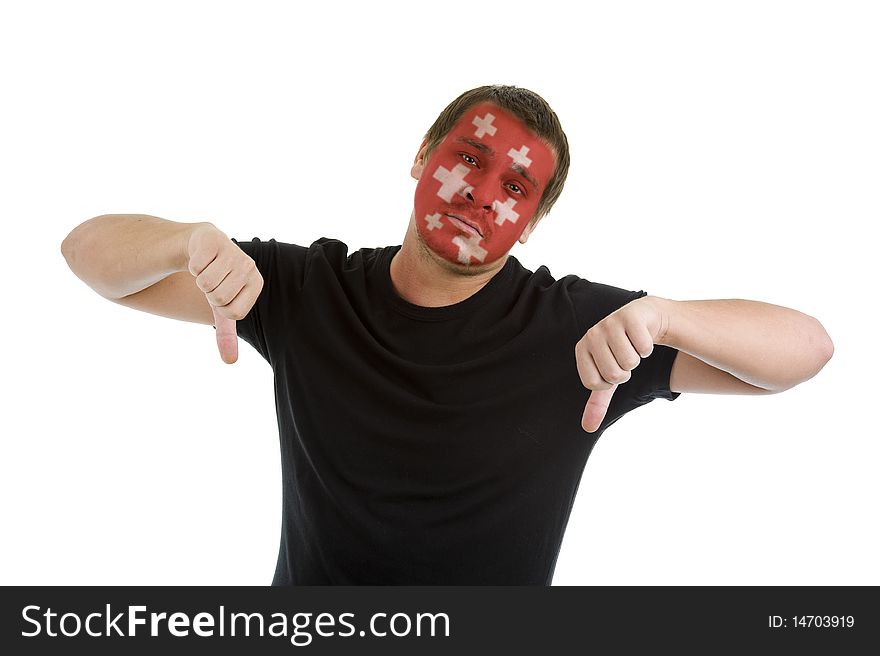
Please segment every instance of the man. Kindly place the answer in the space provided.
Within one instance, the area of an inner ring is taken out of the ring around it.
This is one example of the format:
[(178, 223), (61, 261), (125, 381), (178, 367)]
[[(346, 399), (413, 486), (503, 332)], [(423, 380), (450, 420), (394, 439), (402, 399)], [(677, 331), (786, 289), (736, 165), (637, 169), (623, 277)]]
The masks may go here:
[(283, 475), (283, 532), (273, 584), (549, 584), (584, 464), (598, 436), (625, 413), (656, 398), (675, 399), (682, 391), (765, 395), (787, 389), (817, 374), (834, 349), (820, 322), (795, 310), (748, 300), (674, 301), (567, 276), (555, 281), (544, 266), (529, 272), (508, 254), (515, 242), (525, 242), (561, 192), (568, 169), (568, 144), (554, 111), (533, 91), (492, 85), (464, 93), (444, 110), (425, 137), (411, 170), (417, 184), (410, 223), (402, 245), (350, 253), (344, 243), (322, 238), (307, 248), (273, 241), (236, 242), (209, 223), (181, 224), (147, 216), (102, 215), (75, 228), (61, 247), (73, 271), (103, 296), (126, 306), (178, 319), (214, 325), (223, 361), (237, 360), (236, 332), (261, 353), (274, 370)]

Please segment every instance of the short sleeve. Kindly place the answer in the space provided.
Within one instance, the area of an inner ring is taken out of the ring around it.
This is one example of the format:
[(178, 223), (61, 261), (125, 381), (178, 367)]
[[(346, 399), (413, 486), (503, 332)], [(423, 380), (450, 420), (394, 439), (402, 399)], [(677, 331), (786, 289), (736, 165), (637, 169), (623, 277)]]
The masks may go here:
[(242, 251), (253, 259), (263, 279), (263, 288), (256, 302), (247, 315), (236, 323), (237, 334), (256, 349), (269, 363), (273, 365), (273, 353), (278, 353), (288, 332), (284, 329), (295, 315), (304, 284), (308, 248), (274, 240), (262, 241), (258, 238), (241, 242), (232, 238)]
[[(655, 345), (651, 355), (642, 359), (640, 363), (632, 372), (630, 380), (618, 386), (611, 400), (608, 411), (600, 429), (602, 430), (630, 411), (655, 399), (660, 398), (673, 401), (681, 394), (677, 392), (672, 392), (669, 386), (671, 370), (679, 350), (663, 345)], [(631, 302), (648, 295), (645, 291), (630, 291), (608, 285), (579, 280), (577, 285), (572, 286), (572, 298), (578, 325), (578, 334), (583, 335), (591, 327), (618, 309)]]
[[(673, 401), (681, 394), (670, 391), (669, 384), (671, 369), (679, 350), (663, 345), (655, 345), (651, 355), (641, 361), (639, 365), (632, 373), (628, 393), (641, 405), (657, 398)], [(631, 294), (626, 303), (628, 303), (648, 295), (646, 291), (638, 291)]]

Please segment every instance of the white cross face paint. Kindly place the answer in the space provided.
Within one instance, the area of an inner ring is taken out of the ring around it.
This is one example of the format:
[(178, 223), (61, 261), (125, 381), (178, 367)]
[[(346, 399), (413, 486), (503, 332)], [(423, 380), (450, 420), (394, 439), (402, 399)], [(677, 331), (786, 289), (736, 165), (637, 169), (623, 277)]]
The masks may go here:
[(516, 202), (513, 198), (508, 198), (506, 202), (502, 203), (496, 200), (494, 203), (493, 207), (496, 213), (495, 223), (498, 225), (503, 225), (505, 220), (514, 223), (518, 222), (519, 214), (512, 209)]
[(478, 235), (474, 235), (465, 240), (462, 236), (457, 236), (452, 239), (453, 244), (458, 247), (459, 251), (457, 260), (463, 264), (470, 264), (472, 257), (482, 264), (487, 254), (486, 250), (479, 246), (481, 239)]
[(552, 151), (516, 117), (492, 103), (482, 103), (467, 110), (431, 154), (420, 175), (415, 194), (416, 227), (423, 242), (435, 253), (452, 263), (470, 265), (492, 263), (508, 253), (534, 215), (543, 192), (554, 171), (555, 159)]
[(511, 148), (508, 152), (508, 154), (516, 163), (528, 168), (533, 161), (527, 157), (529, 150), (528, 146), (522, 146), (520, 150), (517, 151)]
[(476, 116), (471, 123), (477, 127), (475, 134), (475, 136), (481, 138), (487, 133), (491, 136), (495, 135), (497, 128), (491, 124), (496, 116), (490, 113), (486, 113), (484, 117)]
[(426, 228), (429, 230), (439, 229), (443, 227), (443, 223), (441, 219), (441, 215), (438, 213), (433, 214), (425, 216)]
[(452, 171), (447, 170), (443, 166), (439, 166), (433, 174), (433, 178), (441, 182), (441, 186), (437, 193), (437, 195), (447, 202), (451, 202), (454, 194), (459, 193), (464, 195), (464, 191), (467, 187), (464, 182), (464, 178), (470, 170), (462, 164), (456, 164)]

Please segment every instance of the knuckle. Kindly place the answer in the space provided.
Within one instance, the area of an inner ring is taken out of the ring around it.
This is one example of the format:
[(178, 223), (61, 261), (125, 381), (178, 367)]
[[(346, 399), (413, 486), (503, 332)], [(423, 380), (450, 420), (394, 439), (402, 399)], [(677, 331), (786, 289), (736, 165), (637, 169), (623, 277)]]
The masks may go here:
[(628, 372), (634, 369), (639, 365), (641, 360), (637, 357), (633, 357), (625, 358), (621, 364), (621, 368)]
[(244, 319), (248, 314), (254, 303), (238, 300), (229, 306), (231, 317), (237, 321)]
[(599, 375), (592, 374), (587, 376), (586, 387), (593, 390), (605, 389), (609, 386), (607, 382)]

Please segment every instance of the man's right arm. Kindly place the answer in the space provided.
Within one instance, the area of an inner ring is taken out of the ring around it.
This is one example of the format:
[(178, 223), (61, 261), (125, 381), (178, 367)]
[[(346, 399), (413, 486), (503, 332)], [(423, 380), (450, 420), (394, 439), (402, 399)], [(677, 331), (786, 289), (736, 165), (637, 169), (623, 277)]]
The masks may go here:
[(72, 271), (100, 295), (119, 304), (166, 317), (216, 326), (218, 347), (225, 362), (234, 362), (238, 355), (234, 321), (247, 315), (262, 290), (263, 280), (253, 260), (222, 232), (210, 223), (180, 223), (146, 215), (103, 215), (89, 220), (78, 226), (66, 237), (60, 249)]

